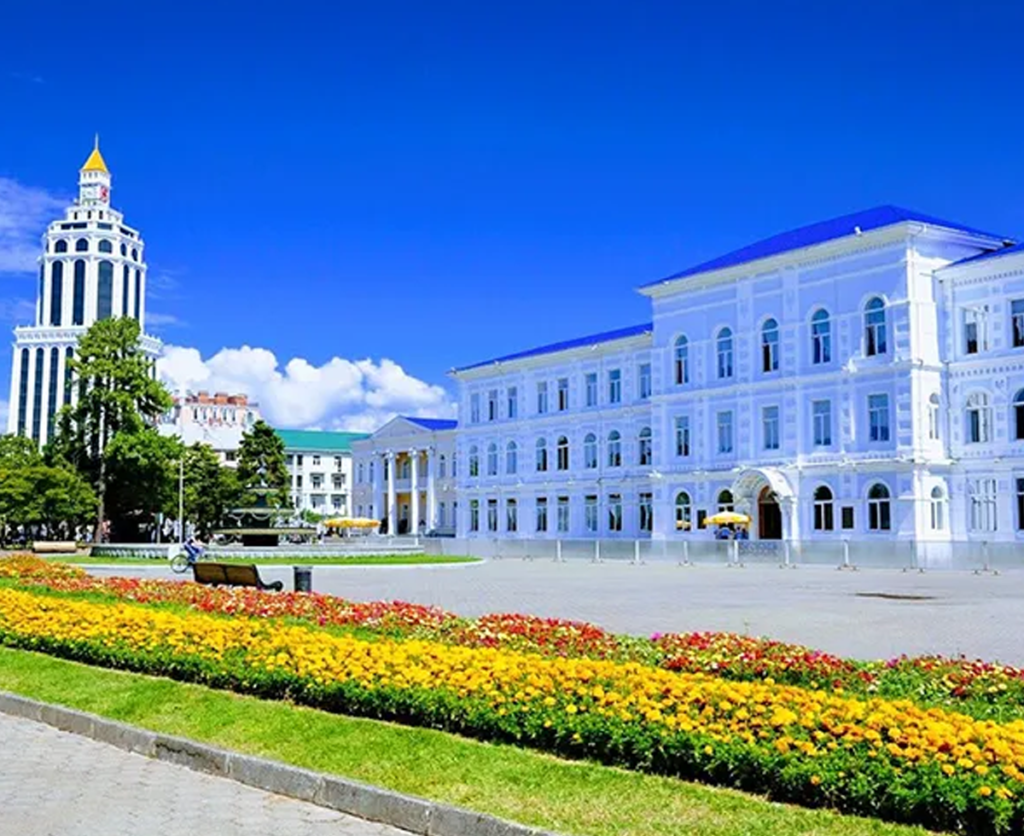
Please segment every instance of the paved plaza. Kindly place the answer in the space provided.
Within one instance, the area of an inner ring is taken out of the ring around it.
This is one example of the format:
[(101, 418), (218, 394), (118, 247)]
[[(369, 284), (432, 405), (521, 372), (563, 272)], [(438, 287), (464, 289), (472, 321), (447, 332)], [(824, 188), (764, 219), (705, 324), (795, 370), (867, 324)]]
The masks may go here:
[(268, 793), (229, 780), (137, 755), (35, 722), (0, 714), (0, 833), (21, 836), (198, 836), (202, 834), (241, 836), (408, 836), (406, 831), (366, 821), (322, 807)]
[[(726, 630), (793, 641), (835, 653), (860, 658), (886, 658), (902, 654), (962, 654), (1024, 666), (1024, 643), (1019, 639), (1024, 623), (1024, 571), (996, 575), (954, 571), (920, 573), (881, 569), (845, 571), (822, 567), (783, 569), (773, 566), (724, 567), (572, 562), (506, 559), (468, 565), (391, 567), (314, 567), (313, 589), (355, 600), (400, 600), (440, 606), (469, 617), (491, 612), (514, 612), (590, 621), (614, 631), (644, 635), (656, 632)], [(159, 567), (92, 569), (98, 574), (137, 574), (153, 577), (174, 577), (162, 563)], [(293, 576), (290, 567), (260, 567), (262, 577), (283, 580), (290, 590)]]

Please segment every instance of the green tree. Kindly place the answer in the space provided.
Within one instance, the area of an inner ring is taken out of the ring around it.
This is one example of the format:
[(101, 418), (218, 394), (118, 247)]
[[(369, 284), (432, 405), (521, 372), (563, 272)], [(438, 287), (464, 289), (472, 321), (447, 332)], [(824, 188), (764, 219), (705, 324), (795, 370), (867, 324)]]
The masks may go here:
[[(139, 323), (129, 316), (99, 320), (81, 337), (71, 367), (78, 380), (79, 396), (75, 405), (65, 408), (59, 420), (57, 439), (47, 452), (51, 461), (63, 459), (71, 464), (93, 484), (98, 498), (97, 539), (108, 512), (108, 447), (118, 435), (140, 433), (172, 405), (169, 393), (152, 375), (152, 360), (141, 350)], [(139, 490), (134, 493), (140, 504), (135, 511), (152, 501)], [(127, 510), (123, 502), (118, 509)], [(143, 445), (153, 443), (150, 438)]]
[(23, 526), (37, 537), (40, 526), (46, 525), (48, 537), (72, 537), (78, 527), (95, 519), (96, 497), (88, 483), (69, 466), (47, 466), (33, 441), (22, 437), (2, 436), (0, 440), (0, 521), (2, 525), (2, 539), (6, 542), (11, 527)]
[(223, 523), (226, 511), (240, 502), (239, 489), (234, 471), (221, 466), (216, 453), (208, 445), (197, 443), (184, 450), (184, 504), (185, 518), (195, 526), (201, 540), (208, 540), (213, 530)]
[(159, 512), (177, 516), (178, 477), (179, 465), (184, 449), (178, 438), (162, 436), (154, 427), (145, 427), (136, 431), (123, 431), (114, 436), (107, 445), (103, 460), (106, 492), (106, 512), (110, 521), (112, 539), (116, 541), (138, 541)]
[[(242, 502), (248, 506), (255, 505), (265, 496), (267, 505), (272, 508), (290, 508), (290, 476), (286, 466), (283, 441), (269, 425), (260, 419), (243, 435), (238, 454), (237, 477), (242, 493)], [(270, 491), (257, 491), (262, 485)]]

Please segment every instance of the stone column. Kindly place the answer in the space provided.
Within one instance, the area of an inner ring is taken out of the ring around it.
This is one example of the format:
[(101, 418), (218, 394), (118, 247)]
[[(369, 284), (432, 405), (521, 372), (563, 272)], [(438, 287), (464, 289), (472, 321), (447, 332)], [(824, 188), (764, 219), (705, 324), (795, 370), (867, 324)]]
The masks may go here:
[(411, 511), (410, 522), (411, 532), (414, 536), (418, 536), (419, 532), (419, 527), (420, 513), (418, 473), (419, 469), (419, 451), (415, 449), (411, 449), (408, 454), (410, 458), (410, 480)]
[(397, 530), (397, 518), (396, 495), (395, 481), (396, 477), (396, 457), (393, 451), (386, 452), (387, 468), (387, 508), (386, 515), (388, 523), (388, 535), (394, 535)]
[(435, 469), (436, 465), (435, 454), (435, 448), (429, 447), (426, 452), (427, 472), (427, 490), (426, 527), (429, 532), (437, 527), (436, 505)]

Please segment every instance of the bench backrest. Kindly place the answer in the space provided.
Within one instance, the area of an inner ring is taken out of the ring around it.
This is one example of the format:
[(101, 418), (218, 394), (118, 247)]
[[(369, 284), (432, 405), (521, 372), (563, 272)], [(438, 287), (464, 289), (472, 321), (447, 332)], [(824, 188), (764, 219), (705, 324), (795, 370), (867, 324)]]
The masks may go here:
[(196, 582), (210, 584), (223, 584), (227, 583), (224, 564), (201, 561), (193, 564), (193, 577)]
[(258, 587), (261, 585), (259, 576), (255, 565), (237, 565), (223, 564), (226, 582), (233, 585)]

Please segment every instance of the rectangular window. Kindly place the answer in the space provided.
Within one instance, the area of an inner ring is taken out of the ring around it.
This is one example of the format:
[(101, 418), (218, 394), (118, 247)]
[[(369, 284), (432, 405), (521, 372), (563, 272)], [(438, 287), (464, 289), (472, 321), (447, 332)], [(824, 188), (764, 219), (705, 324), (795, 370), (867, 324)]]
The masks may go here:
[(621, 370), (616, 369), (609, 371), (608, 380), (609, 385), (608, 392), (608, 399), (610, 404), (617, 404), (621, 402), (622, 390)]
[(320, 466), (321, 462), (321, 457), (318, 455), (313, 455), (312, 458), (312, 465), (315, 466)]
[(480, 423), (480, 397), (479, 393), (473, 393), (470, 397), (470, 423)]
[(598, 377), (596, 373), (587, 373), (585, 376), (585, 401), (587, 407), (592, 407), (597, 405), (598, 395)]
[(506, 530), (513, 533), (517, 531), (518, 522), (517, 515), (517, 499), (506, 499)]
[(622, 507), (622, 498), (620, 494), (610, 494), (608, 498), (608, 530), (611, 532), (621, 532), (623, 520)]
[(558, 411), (567, 411), (569, 408), (569, 380), (566, 378), (560, 378), (557, 384)]
[(470, 500), (470, 513), (469, 530), (472, 532), (479, 532), (479, 500)]
[(854, 527), (854, 508), (851, 506), (843, 506), (841, 509), (841, 525), (843, 530), (852, 530)]
[(832, 424), (831, 415), (831, 401), (827, 400), (812, 401), (813, 431), (813, 446), (828, 446), (832, 444), (831, 433)]
[(517, 387), (510, 387), (507, 391), (507, 412), (508, 418), (513, 419), (517, 418), (518, 412), (518, 406)]
[(557, 530), (561, 533), (568, 533), (570, 525), (570, 510), (569, 497), (562, 496), (557, 498)]
[(733, 424), (732, 411), (724, 411), (717, 413), (717, 422), (718, 452), (722, 454), (733, 453)]
[[(585, 527), (587, 532), (594, 533), (598, 532), (598, 497), (595, 495), (587, 495), (584, 500), (585, 514)], [(1024, 484), (1024, 479), (1020, 481)]]
[(830, 531), (834, 530), (834, 524), (832, 496), (830, 492), (826, 494), (827, 489), (820, 489), (815, 493), (814, 506), (814, 529), (820, 531)]
[(487, 528), (489, 532), (497, 532), (498, 528), (498, 518), (497, 499), (487, 499)]
[(548, 527), (547, 518), (547, 498), (536, 498), (536, 532), (546, 532)]
[(765, 450), (778, 450), (780, 446), (779, 425), (779, 406), (769, 406), (762, 409), (763, 446)]
[(869, 411), (869, 440), (873, 442), (887, 442), (890, 438), (890, 426), (888, 398), (887, 394), (869, 395), (868, 403)]
[(1016, 478), (1016, 497), (1017, 519), (1017, 531), (1024, 531), (1024, 478)]
[(690, 455), (690, 420), (688, 416), (677, 416), (675, 420), (675, 435), (676, 455), (680, 457), (685, 457)]
[(446, 503), (442, 502), (438, 506), (438, 527), (442, 529), (446, 527)]
[(488, 421), (494, 421), (498, 419), (498, 390), (490, 390), (488, 393)]
[(652, 376), (651, 363), (640, 364), (638, 372), (639, 390), (639, 398), (643, 400), (651, 398), (652, 390)]
[(548, 410), (548, 389), (547, 382), (537, 382), (537, 414), (546, 414)]
[(968, 491), (970, 499), (970, 512), (969, 527), (971, 531), (982, 532), (994, 532), (998, 530), (997, 519), (997, 483), (995, 479), (987, 478), (982, 478), (968, 481)]
[(1012, 324), (1012, 341), (1013, 347), (1024, 347), (1024, 299), (1020, 300), (1013, 300), (1011, 304)]
[(648, 492), (639, 494), (639, 523), (640, 531), (647, 532), (651, 532), (653, 527), (653, 494)]
[(967, 308), (963, 310), (964, 332), (964, 345), (966, 354), (971, 355), (988, 350), (988, 330), (987, 326), (988, 314), (988, 306), (982, 306), (975, 308)]

